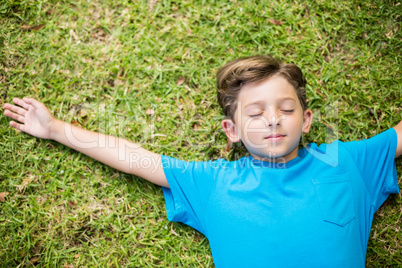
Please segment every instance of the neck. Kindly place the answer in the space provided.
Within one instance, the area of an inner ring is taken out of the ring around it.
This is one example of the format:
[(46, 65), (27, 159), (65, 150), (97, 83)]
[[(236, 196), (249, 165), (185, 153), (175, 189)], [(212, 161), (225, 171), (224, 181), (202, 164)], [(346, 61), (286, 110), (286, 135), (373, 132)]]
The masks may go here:
[(298, 157), (298, 147), (297, 147), (290, 152), (290, 153), (283, 156), (273, 157), (269, 155), (267, 156), (261, 156), (250, 153), (253, 158), (257, 160), (268, 162), (281, 163), (286, 163)]

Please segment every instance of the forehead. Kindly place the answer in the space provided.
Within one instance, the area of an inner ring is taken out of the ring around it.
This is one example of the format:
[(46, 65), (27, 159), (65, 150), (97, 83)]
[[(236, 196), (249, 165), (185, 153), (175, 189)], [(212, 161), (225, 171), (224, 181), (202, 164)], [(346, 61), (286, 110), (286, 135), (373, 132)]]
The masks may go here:
[(275, 76), (259, 82), (253, 83), (249, 83), (243, 86), (240, 91), (238, 97), (241, 107), (245, 108), (244, 107), (254, 103), (272, 103), (280, 101), (294, 101), (298, 103), (298, 98), (294, 88), (287, 80), (279, 76)]

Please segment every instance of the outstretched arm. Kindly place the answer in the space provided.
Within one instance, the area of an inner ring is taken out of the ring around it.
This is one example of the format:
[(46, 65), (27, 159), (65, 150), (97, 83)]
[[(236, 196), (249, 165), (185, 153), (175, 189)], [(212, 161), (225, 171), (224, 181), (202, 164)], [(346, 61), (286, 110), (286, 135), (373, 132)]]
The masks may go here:
[(396, 152), (395, 157), (396, 158), (402, 155), (402, 121), (400, 121), (394, 128), (396, 131), (398, 139)]
[(4, 114), (14, 120), (10, 122), (11, 126), (19, 130), (39, 138), (48, 139), (52, 139), (118, 170), (139, 176), (151, 182), (164, 187), (169, 187), (168, 183), (165, 176), (161, 162), (161, 156), (155, 153), (151, 152), (132, 142), (119, 138), (85, 130), (54, 118), (44, 104), (32, 98), (14, 98), (13, 101), (16, 105), (6, 103), (4, 106), (5, 109)]

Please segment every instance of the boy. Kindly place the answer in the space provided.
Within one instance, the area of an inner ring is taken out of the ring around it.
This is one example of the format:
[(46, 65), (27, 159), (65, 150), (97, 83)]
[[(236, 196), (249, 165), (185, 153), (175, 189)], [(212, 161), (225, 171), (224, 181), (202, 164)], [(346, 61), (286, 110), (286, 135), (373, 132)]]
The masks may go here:
[[(103, 135), (78, 128), (54, 118), (43, 104), (31, 98), (13, 99), (18, 106), (5, 104), (5, 115), (19, 122), (11, 121), (11, 126), (37, 137), (55, 140), (123, 172), (134, 174), (162, 186), (169, 220), (182, 222), (202, 232), (209, 240), (216, 267), (364, 267), (367, 243), (374, 213), (391, 193), (399, 192), (394, 159), (402, 154), (402, 121), (396, 126), (368, 140), (343, 143), (339, 141), (319, 146), (310, 143), (306, 148), (297, 149), (302, 134), (309, 131), (313, 115), (307, 107), (305, 92), (306, 81), (300, 69), (292, 64), (282, 64), (268, 56), (255, 56), (232, 61), (219, 70), (217, 77), (218, 100), (226, 117), (222, 122), (222, 126), (231, 143), (241, 141), (251, 155), (232, 162), (224, 160), (201, 162), (187, 162), (150, 152), (126, 140)], [(155, 164), (140, 167), (144, 159)]]

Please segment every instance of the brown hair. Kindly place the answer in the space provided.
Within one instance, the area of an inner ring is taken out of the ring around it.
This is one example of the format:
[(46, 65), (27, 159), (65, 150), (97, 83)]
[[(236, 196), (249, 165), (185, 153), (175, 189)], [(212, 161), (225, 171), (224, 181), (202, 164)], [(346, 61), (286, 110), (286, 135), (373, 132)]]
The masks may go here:
[(303, 110), (307, 110), (306, 93), (305, 89), (306, 81), (300, 68), (293, 64), (286, 64), (282, 63), (270, 56), (253, 56), (249, 57), (241, 58), (229, 62), (218, 71), (217, 76), (217, 93), (218, 101), (223, 110), (224, 115), (234, 121), (234, 114), (237, 108), (237, 97), (242, 87), (247, 83), (258, 82), (265, 80), (276, 75), (280, 76), (286, 79), (289, 83), (293, 85)]

